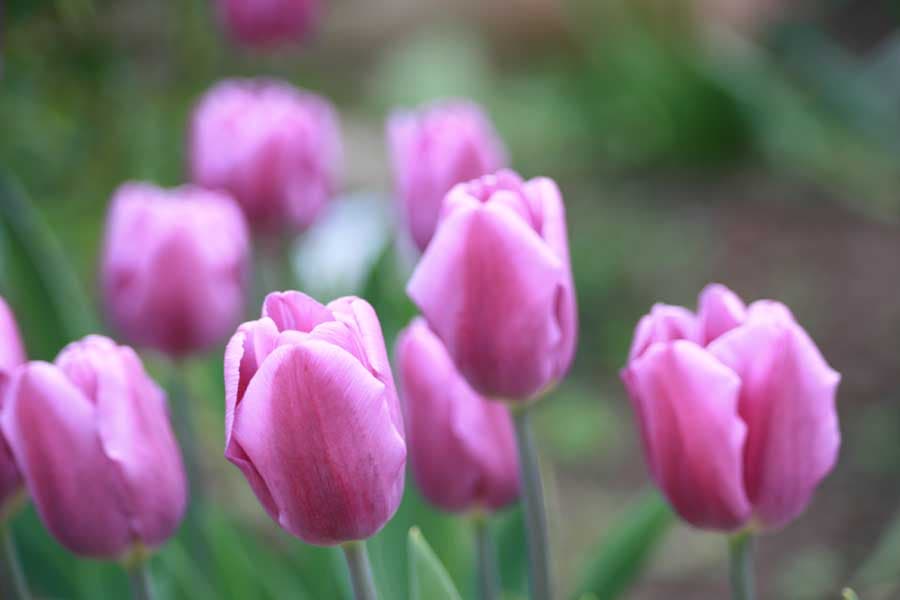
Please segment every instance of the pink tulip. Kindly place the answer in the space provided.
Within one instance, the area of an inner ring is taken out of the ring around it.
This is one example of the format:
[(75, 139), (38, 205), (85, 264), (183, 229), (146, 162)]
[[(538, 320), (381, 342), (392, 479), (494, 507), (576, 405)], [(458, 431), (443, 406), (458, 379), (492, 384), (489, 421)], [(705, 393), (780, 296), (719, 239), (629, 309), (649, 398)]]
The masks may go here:
[(252, 226), (259, 231), (278, 232), (285, 230), (302, 231), (312, 224), (325, 204), (335, 193), (342, 152), (337, 114), (325, 99), (282, 82), (261, 80), (228, 80), (220, 82), (207, 92), (195, 108), (190, 133), (190, 165), (193, 182), (208, 188), (225, 190), (238, 200)]
[[(0, 296), (0, 415), (4, 407), (6, 391), (14, 370), (26, 360), (25, 350), (22, 343), (21, 338), (13, 313), (4, 299)], [(0, 430), (0, 522), (2, 522), (5, 505), (15, 497), (22, 486), (22, 479), (12, 454)]]
[(171, 190), (164, 190), (148, 184), (128, 183), (121, 186), (114, 195), (108, 217), (102, 274), (105, 302), (113, 324), (134, 344), (150, 347), (177, 356), (204, 350), (221, 342), (238, 322), (243, 311), (249, 243), (245, 222), (236, 204), (225, 195), (188, 186)]
[(782, 303), (759, 300), (746, 307), (735, 294), (723, 286), (713, 284), (702, 292), (697, 315), (679, 307), (657, 305), (638, 324), (628, 363), (621, 375), (636, 411), (650, 473), (681, 517), (697, 527), (734, 531), (749, 525), (762, 529), (777, 529), (797, 517), (807, 506), (816, 487), (835, 465), (840, 442), (835, 400), (840, 375), (828, 366), (814, 343)]
[(248, 46), (266, 48), (301, 39), (310, 33), (320, 18), (321, 8), (321, 0), (217, 0), (219, 17), (225, 27), (236, 40)]
[(329, 545), (368, 538), (381, 529), (398, 508), (403, 493), (406, 452), (401, 413), (378, 317), (366, 301), (350, 297), (338, 299), (325, 306), (299, 292), (270, 293), (264, 301), (261, 319), (242, 324), (225, 351), (226, 418), (226, 458), (241, 469), (266, 511), (283, 529), (311, 544)]
[(576, 303), (570, 264), (563, 201), (555, 182), (543, 177), (526, 182), (509, 170), (455, 186), (447, 195), (438, 229), (411, 278), (407, 290), (449, 352), (459, 370), (474, 389), (485, 396), (517, 400), (529, 400), (562, 378), (574, 355), (577, 328)]
[(89, 336), (64, 348), (53, 364), (34, 361), (19, 369), (12, 381), (0, 424), (44, 524), (63, 546), (76, 554), (113, 559), (125, 556), (139, 546), (153, 548), (163, 543), (175, 532), (187, 504), (187, 485), (180, 452), (171, 429), (165, 396), (161, 389), (150, 379), (133, 350), (100, 336)]
[(406, 412), (412, 467), (417, 482), (425, 497), (435, 505), (449, 511), (498, 510), (516, 501), (519, 493), (518, 460), (514, 430), (508, 410), (502, 403), (487, 401), (473, 390), (457, 371), (444, 346), (421, 318), (417, 318), (400, 336), (397, 348), (397, 358)]
[(416, 111), (399, 111), (394, 113), (388, 121), (387, 129), (397, 193), (403, 218), (413, 240), (423, 252), (433, 236), (439, 217), (444, 196), (454, 185), (492, 173), (505, 166), (507, 162), (506, 150), (489, 119), (476, 104), (464, 100), (432, 104)]

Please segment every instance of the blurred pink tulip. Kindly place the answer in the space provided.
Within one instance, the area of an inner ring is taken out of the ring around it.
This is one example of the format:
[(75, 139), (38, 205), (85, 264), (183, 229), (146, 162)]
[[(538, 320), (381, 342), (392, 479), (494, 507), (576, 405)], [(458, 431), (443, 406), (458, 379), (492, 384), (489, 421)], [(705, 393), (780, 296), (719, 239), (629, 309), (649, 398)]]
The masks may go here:
[(494, 172), (506, 165), (507, 157), (505, 148), (489, 119), (477, 104), (465, 101), (449, 101), (430, 105), (415, 111), (397, 111), (388, 119), (387, 134), (392, 160), (396, 190), (402, 216), (413, 240), (420, 250), (424, 251), (433, 236), (439, 217), (444, 197), (453, 186)]
[(161, 389), (150, 379), (133, 350), (100, 336), (89, 336), (64, 348), (53, 364), (34, 361), (19, 369), (13, 377), (0, 423), (44, 524), (63, 546), (76, 554), (111, 559), (124, 557), (139, 546), (153, 548), (163, 543), (176, 531), (187, 505), (187, 485), (179, 447), (171, 430), (165, 396)]
[(205, 350), (223, 341), (240, 319), (244, 306), (249, 240), (245, 222), (236, 204), (228, 196), (189, 186), (168, 190), (141, 183), (126, 183), (114, 195), (108, 217), (102, 275), (105, 303), (112, 322), (131, 343), (156, 349), (177, 356)]
[(301, 39), (310, 33), (319, 20), (321, 11), (321, 0), (217, 0), (219, 18), (234, 39), (248, 46), (263, 48), (271, 47)]
[(502, 403), (486, 401), (473, 390), (457, 371), (444, 346), (421, 318), (417, 318), (402, 332), (397, 345), (397, 360), (407, 421), (410, 456), (414, 475), (423, 495), (435, 505), (448, 511), (497, 510), (517, 501), (519, 492), (519, 475), (516, 442), (512, 421), (507, 408)]
[(555, 182), (544, 177), (525, 182), (512, 171), (502, 171), (455, 187), (447, 194), (437, 231), (413, 274), (406, 290), (448, 350), (458, 368), (473, 388), (486, 397), (528, 401), (563, 377), (573, 358), (577, 331), (576, 299), (570, 264), (563, 201)]
[(406, 452), (402, 417), (378, 317), (366, 301), (350, 297), (338, 299), (325, 306), (299, 292), (270, 293), (264, 301), (261, 319), (242, 324), (226, 348), (224, 366), (226, 392), (226, 458), (241, 469), (266, 511), (283, 529), (311, 544), (329, 545), (368, 538), (381, 529), (398, 508), (403, 493)]
[[(13, 313), (4, 299), (0, 296), (0, 415), (4, 408), (7, 387), (15, 369), (27, 360), (21, 338)], [(22, 479), (12, 454), (0, 430), (0, 521), (2, 521), (4, 512), (4, 506), (16, 496), (22, 485)]]
[(638, 324), (629, 360), (621, 375), (636, 411), (650, 473), (681, 517), (697, 527), (733, 531), (749, 525), (761, 529), (778, 529), (804, 511), (816, 486), (834, 468), (840, 443), (835, 397), (840, 375), (828, 366), (816, 346), (783, 304), (762, 300), (747, 306), (726, 287), (713, 283), (701, 293), (698, 315), (678, 307), (657, 305)]
[(342, 154), (338, 117), (332, 106), (322, 98), (277, 80), (224, 80), (209, 90), (199, 102), (193, 114), (189, 143), (190, 165), (193, 181), (207, 188), (225, 190), (239, 202), (253, 228), (259, 231), (279, 233), (284, 230), (302, 231), (312, 224), (325, 204), (335, 193)]

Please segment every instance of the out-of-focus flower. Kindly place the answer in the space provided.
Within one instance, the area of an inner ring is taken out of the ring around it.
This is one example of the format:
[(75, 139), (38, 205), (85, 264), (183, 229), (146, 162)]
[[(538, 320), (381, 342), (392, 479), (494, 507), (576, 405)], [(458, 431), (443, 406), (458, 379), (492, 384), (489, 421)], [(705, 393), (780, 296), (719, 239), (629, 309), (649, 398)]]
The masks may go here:
[(217, 0), (217, 7), (220, 20), (234, 39), (245, 45), (260, 48), (267, 48), (302, 39), (310, 33), (318, 22), (321, 14), (321, 0)]
[(694, 9), (697, 14), (697, 19), (707, 25), (724, 26), (740, 32), (752, 33), (774, 22), (786, 12), (790, 5), (783, 0), (694, 0)]
[(512, 171), (503, 171), (454, 187), (446, 197), (442, 217), (434, 237), (413, 274), (406, 291), (421, 310), (432, 329), (444, 343), (456, 366), (472, 387), (486, 397), (528, 401), (561, 378), (570, 365), (575, 349), (577, 328), (576, 301), (570, 263), (563, 200), (554, 181), (542, 177), (525, 182)]
[(104, 558), (120, 558), (141, 547), (153, 548), (162, 544), (175, 532), (187, 505), (187, 486), (180, 451), (171, 429), (164, 392), (148, 377), (138, 357), (130, 347), (119, 346), (105, 337), (89, 336), (64, 348), (53, 364), (33, 361), (17, 370), (10, 385), (0, 424), (43, 522), (62, 545), (76, 554)]
[(264, 302), (261, 319), (242, 324), (226, 348), (224, 367), (226, 392), (226, 458), (241, 469), (266, 511), (283, 529), (312, 544), (329, 545), (368, 538), (381, 529), (397, 510), (403, 493), (406, 450), (401, 412), (377, 314), (366, 301), (351, 297), (340, 298), (324, 306), (300, 292), (270, 293)]
[(338, 117), (332, 106), (323, 98), (277, 80), (224, 80), (209, 90), (197, 105), (193, 115), (189, 140), (190, 168), (194, 182), (208, 188), (225, 190), (238, 200), (253, 228), (259, 231), (276, 233), (287, 230), (302, 231), (311, 225), (324, 205), (335, 193), (342, 154)]
[(102, 273), (104, 299), (112, 322), (131, 343), (156, 349), (177, 356), (204, 350), (222, 341), (239, 321), (244, 307), (249, 240), (245, 221), (237, 205), (226, 195), (189, 186), (170, 190), (140, 183), (126, 183), (115, 192), (108, 215)]
[(396, 191), (402, 216), (411, 237), (420, 250), (424, 251), (434, 234), (444, 197), (453, 186), (494, 172), (506, 165), (507, 155), (503, 144), (486, 115), (475, 103), (464, 101), (451, 101), (433, 104), (414, 111), (397, 111), (390, 118), (387, 125), (387, 134), (392, 160)]
[[(4, 408), (6, 391), (14, 370), (26, 360), (25, 350), (21, 338), (13, 313), (4, 299), (0, 296), (0, 415)], [(5, 505), (16, 496), (22, 485), (22, 479), (12, 454), (0, 430), (0, 520), (2, 520), (5, 512)]]
[(816, 346), (783, 303), (763, 300), (746, 307), (734, 293), (720, 285), (710, 285), (701, 293), (698, 315), (680, 307), (657, 305), (638, 323), (628, 363), (621, 374), (636, 412), (650, 473), (681, 517), (697, 527), (732, 531), (749, 525), (761, 529), (778, 529), (799, 515), (809, 503), (813, 491), (835, 464), (840, 443), (835, 397), (840, 375), (828, 366)]
[(397, 360), (407, 422), (410, 457), (415, 478), (425, 497), (435, 505), (449, 511), (496, 510), (516, 501), (519, 491), (519, 474), (515, 435), (509, 411), (502, 403), (487, 401), (475, 392), (457, 371), (443, 345), (421, 318), (417, 318), (402, 332), (397, 345)]

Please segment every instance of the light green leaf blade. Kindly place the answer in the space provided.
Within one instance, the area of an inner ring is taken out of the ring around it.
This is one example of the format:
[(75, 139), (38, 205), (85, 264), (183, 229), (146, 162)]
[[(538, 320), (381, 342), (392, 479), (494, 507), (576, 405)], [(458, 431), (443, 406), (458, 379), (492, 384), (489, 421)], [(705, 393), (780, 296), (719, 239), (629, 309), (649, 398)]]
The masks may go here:
[(449, 575), (444, 567), (424, 538), (418, 528), (414, 527), (409, 531), (409, 542), (410, 596), (411, 600), (462, 600)]

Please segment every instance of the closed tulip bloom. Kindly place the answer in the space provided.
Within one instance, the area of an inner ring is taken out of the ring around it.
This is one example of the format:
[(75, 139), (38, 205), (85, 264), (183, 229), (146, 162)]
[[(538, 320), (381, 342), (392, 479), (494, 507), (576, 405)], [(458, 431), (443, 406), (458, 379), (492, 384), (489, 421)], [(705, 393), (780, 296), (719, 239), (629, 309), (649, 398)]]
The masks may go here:
[(248, 46), (263, 48), (272, 47), (301, 39), (311, 32), (318, 21), (322, 7), (320, 0), (218, 0), (217, 5), (220, 20), (235, 40)]
[(261, 319), (242, 324), (227, 346), (224, 364), (226, 395), (226, 458), (241, 469), (267, 513), (285, 530), (311, 544), (328, 545), (365, 539), (378, 532), (397, 510), (403, 493), (406, 452), (401, 413), (378, 318), (368, 302), (347, 296), (324, 306), (300, 292), (270, 293), (265, 300)]
[(249, 239), (244, 219), (236, 204), (226, 195), (189, 186), (168, 190), (141, 183), (126, 183), (115, 192), (108, 215), (102, 277), (105, 302), (112, 323), (132, 344), (153, 348), (177, 357), (205, 350), (223, 341), (239, 321), (243, 311), (249, 248)]
[(420, 250), (424, 251), (433, 236), (439, 217), (444, 197), (453, 186), (494, 172), (507, 165), (507, 156), (505, 148), (489, 119), (478, 105), (466, 101), (449, 101), (430, 105), (415, 111), (396, 111), (388, 121), (387, 134), (392, 161), (396, 190), (402, 216), (413, 240)]
[(486, 397), (527, 401), (561, 378), (572, 361), (576, 340), (576, 303), (570, 263), (562, 195), (553, 181), (542, 177), (525, 182), (512, 171), (503, 171), (454, 187), (445, 199), (442, 218), (435, 235), (411, 277), (407, 291), (447, 349), (455, 364), (473, 388)]
[(826, 362), (812, 340), (784, 304), (765, 300), (746, 305), (725, 286), (711, 284), (702, 292), (697, 315), (678, 307), (658, 305), (639, 322), (628, 362), (621, 374), (637, 415), (650, 473), (679, 515), (694, 526), (728, 531), (751, 526), (759, 530), (779, 529), (803, 512), (818, 484), (834, 468), (840, 443), (835, 397), (840, 377)]
[(448, 511), (497, 510), (517, 501), (519, 492), (518, 463), (515, 436), (510, 415), (506, 407), (501, 403), (487, 401), (474, 391), (457, 371), (444, 346), (421, 318), (417, 318), (400, 336), (397, 347), (398, 368), (407, 420), (408, 436), (413, 473), (424, 496), (435, 505)]
[[(14, 370), (26, 360), (25, 352), (14, 316), (6, 301), (0, 296), (0, 415), (4, 408), (6, 390)], [(4, 437), (0, 431), (0, 521), (2, 521), (4, 510), (4, 506), (16, 496), (22, 485), (22, 480), (13, 456)]]
[(208, 91), (198, 104), (193, 115), (190, 136), (190, 169), (194, 182), (208, 188), (225, 190), (239, 202), (253, 228), (262, 232), (302, 231), (312, 224), (325, 204), (335, 194), (342, 153), (337, 113), (325, 99), (278, 80), (224, 80)]
[(133, 350), (100, 336), (89, 336), (64, 348), (53, 364), (33, 361), (17, 371), (11, 383), (0, 426), (20, 467), (29, 492), (46, 527), (64, 547), (77, 554), (96, 558), (121, 558), (140, 547), (155, 548), (174, 534), (184, 513), (187, 501), (186, 480), (179, 447), (171, 430), (165, 396), (161, 389), (150, 379)]

